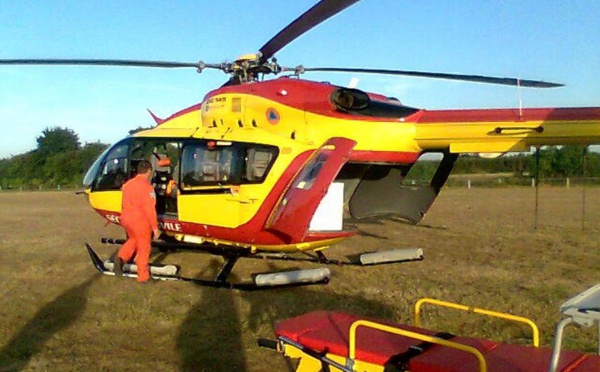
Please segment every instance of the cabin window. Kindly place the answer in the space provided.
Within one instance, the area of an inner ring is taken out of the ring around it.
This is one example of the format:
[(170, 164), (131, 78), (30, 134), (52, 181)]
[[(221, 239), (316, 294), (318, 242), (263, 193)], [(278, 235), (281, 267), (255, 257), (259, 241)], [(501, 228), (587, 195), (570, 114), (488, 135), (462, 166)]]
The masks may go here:
[(210, 186), (239, 183), (239, 173), (238, 169), (239, 158), (235, 147), (229, 146), (216, 146), (208, 147), (205, 142), (198, 144), (191, 144), (184, 147), (182, 154), (181, 172), (182, 178), (181, 180), (183, 189), (198, 186)]
[(263, 146), (240, 143), (222, 145), (211, 141), (199, 143), (195, 142), (186, 144), (183, 148), (181, 162), (181, 182), (182, 190), (200, 190), (206, 187), (213, 188), (217, 186), (246, 184), (263, 182), (277, 155), (277, 148), (273, 146)]
[(329, 157), (327, 153), (321, 152), (310, 161), (310, 163), (305, 166), (298, 177), (293, 186), (295, 188), (305, 190), (309, 190), (313, 185), (318, 175)]
[(172, 171), (177, 165), (179, 157), (179, 150), (181, 146), (178, 141), (168, 140), (158, 140), (142, 138), (134, 139), (131, 151), (132, 168), (135, 172), (135, 166), (142, 160), (146, 160), (151, 163), (154, 171), (165, 172)]
[(276, 153), (273, 149), (265, 148), (248, 148), (245, 160), (245, 173), (242, 177), (250, 183), (255, 182), (262, 182), (266, 175), (266, 173), (274, 158)]

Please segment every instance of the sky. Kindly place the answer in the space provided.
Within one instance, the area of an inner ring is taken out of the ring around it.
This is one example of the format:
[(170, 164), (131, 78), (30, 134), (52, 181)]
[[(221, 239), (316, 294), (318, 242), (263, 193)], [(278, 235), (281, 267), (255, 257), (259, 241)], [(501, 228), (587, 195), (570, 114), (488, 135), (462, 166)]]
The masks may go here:
[[(381, 68), (513, 77), (564, 83), (566, 87), (550, 89), (530, 89), (383, 75), (306, 73), (304, 78), (347, 86), (353, 78), (359, 78), (358, 88), (399, 98), (406, 105), (428, 109), (496, 108), (518, 107), (520, 98), (524, 107), (559, 107), (600, 106), (600, 0), (488, 0), (484, 1), (452, 0), (411, 1), (405, 0), (362, 0), (298, 38), (275, 55), (282, 66)], [(3, 0), (0, 5), (0, 58), (97, 58), (219, 63), (256, 51), (285, 26), (317, 2), (313, 0), (276, 1), (271, 0), (191, 1), (119, 0)], [(201, 101), (204, 95), (224, 82), (227, 77), (220, 71), (206, 70), (200, 75), (193, 69), (172, 69), (34, 66), (0, 66), (0, 159), (35, 149), (37, 139), (45, 128), (60, 127), (75, 130), (83, 144), (93, 142), (113, 143), (127, 135), (130, 129), (154, 125), (147, 108), (162, 118)]]

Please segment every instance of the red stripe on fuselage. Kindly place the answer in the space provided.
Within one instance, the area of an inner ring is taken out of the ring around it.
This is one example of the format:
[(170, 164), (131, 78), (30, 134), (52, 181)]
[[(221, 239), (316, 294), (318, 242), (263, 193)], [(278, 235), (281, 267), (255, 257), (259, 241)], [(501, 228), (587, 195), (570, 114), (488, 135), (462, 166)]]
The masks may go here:
[[(340, 87), (331, 84), (292, 78), (280, 78), (262, 82), (227, 86), (211, 91), (205, 96), (204, 101), (219, 94), (244, 94), (258, 96), (300, 110), (331, 117), (359, 121), (399, 122), (399, 118), (383, 118), (353, 115), (339, 111), (329, 102), (332, 91)], [(403, 119), (406, 122), (430, 123), (475, 122), (504, 122), (539, 121), (600, 120), (600, 107), (584, 107), (582, 108), (563, 108), (487, 109), (447, 110), (421, 110)], [(197, 104), (171, 115), (166, 121), (200, 109), (202, 104)], [(384, 101), (388, 98), (375, 94), (368, 94), (371, 98)]]
[(421, 124), (434, 123), (475, 122), (509, 122), (532, 121), (573, 121), (600, 120), (600, 107), (585, 107), (583, 108), (529, 108), (520, 110), (518, 109), (485, 109), (463, 110), (423, 110), (412, 117), (406, 119), (407, 122), (417, 122)]
[(162, 123), (184, 115), (195, 111), (201, 110), (202, 102), (198, 104), (194, 105), (179, 111), (173, 114), (167, 118), (162, 121)]
[(349, 161), (352, 162), (377, 163), (411, 164), (416, 162), (421, 154), (420, 152), (405, 152), (383, 151), (358, 151), (354, 150), (350, 155)]

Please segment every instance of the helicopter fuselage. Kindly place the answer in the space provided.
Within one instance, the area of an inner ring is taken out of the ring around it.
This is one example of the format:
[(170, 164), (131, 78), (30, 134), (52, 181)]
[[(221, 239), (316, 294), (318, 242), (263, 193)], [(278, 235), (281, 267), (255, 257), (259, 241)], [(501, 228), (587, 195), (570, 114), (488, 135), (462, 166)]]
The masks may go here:
[[(600, 108), (460, 110), (428, 111), (406, 106), (396, 99), (333, 85), (292, 78), (225, 86), (208, 93), (202, 102), (157, 122), (156, 128), (136, 133), (112, 146), (96, 162), (86, 176), (90, 205), (110, 222), (119, 223), (122, 183), (132, 176), (137, 162), (143, 159), (155, 161), (157, 201), (161, 229), (178, 240), (195, 243), (210, 242), (254, 250), (281, 251), (312, 250), (326, 247), (352, 235), (353, 231), (345, 226), (327, 227), (311, 226), (312, 219), (333, 183), (343, 184), (343, 203), (337, 202), (329, 212), (332, 220), (341, 220), (343, 214), (356, 218), (396, 215), (416, 223), (421, 219), (445, 182), (459, 153), (527, 151), (531, 146), (600, 142)], [(426, 186), (403, 185), (402, 181), (413, 165), (424, 152), (441, 152), (444, 157), (437, 172)], [(157, 166), (161, 157), (169, 157), (170, 164), (162, 169)], [(167, 192), (168, 182), (176, 189)]]

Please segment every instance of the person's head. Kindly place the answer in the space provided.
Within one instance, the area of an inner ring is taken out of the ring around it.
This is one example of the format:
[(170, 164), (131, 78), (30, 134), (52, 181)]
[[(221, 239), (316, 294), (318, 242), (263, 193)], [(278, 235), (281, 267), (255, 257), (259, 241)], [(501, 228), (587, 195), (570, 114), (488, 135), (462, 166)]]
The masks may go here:
[(136, 167), (137, 173), (138, 175), (142, 174), (149, 175), (152, 173), (152, 166), (150, 162), (145, 160), (141, 160), (137, 165), (137, 169)]

